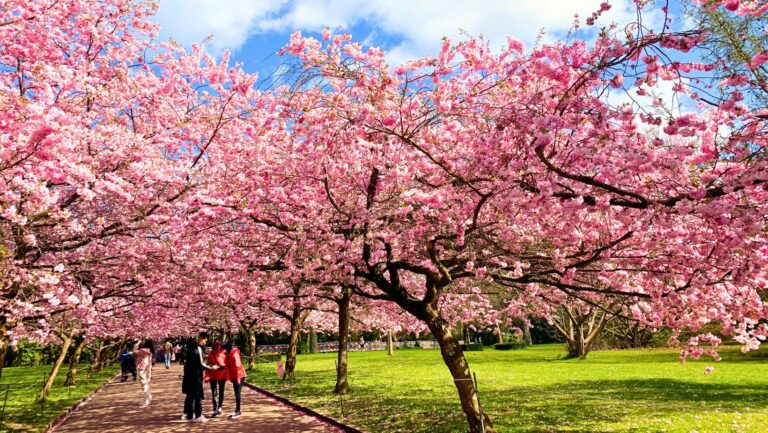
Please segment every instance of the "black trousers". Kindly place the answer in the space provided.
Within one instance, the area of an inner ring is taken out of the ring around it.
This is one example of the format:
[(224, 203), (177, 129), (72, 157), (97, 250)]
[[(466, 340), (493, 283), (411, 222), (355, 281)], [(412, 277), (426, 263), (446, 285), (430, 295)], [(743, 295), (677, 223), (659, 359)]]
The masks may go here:
[[(226, 380), (222, 379), (222, 380), (210, 380), (211, 398), (213, 406), (213, 411), (215, 412), (222, 407), (224, 395), (224, 391)], [(218, 394), (218, 400), (217, 397), (217, 392)]]
[(241, 394), (243, 383), (243, 379), (238, 380), (240, 381), (232, 381), (234, 391), (235, 395), (236, 406), (235, 409), (235, 413), (240, 413), (241, 409)]
[(202, 415), (202, 392), (192, 392), (185, 395), (184, 411), (186, 415), (188, 420), (198, 418)]

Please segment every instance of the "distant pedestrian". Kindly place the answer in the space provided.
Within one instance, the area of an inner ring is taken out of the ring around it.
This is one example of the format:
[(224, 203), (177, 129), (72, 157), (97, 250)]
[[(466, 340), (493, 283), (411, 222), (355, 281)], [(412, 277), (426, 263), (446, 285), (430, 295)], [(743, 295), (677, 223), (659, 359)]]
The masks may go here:
[(203, 386), (204, 384), (203, 371), (211, 369), (218, 369), (218, 366), (209, 366), (204, 361), (203, 352), (203, 348), (207, 342), (208, 336), (207, 332), (201, 332), (198, 337), (197, 341), (190, 339), (187, 345), (185, 354), (184, 373), (182, 384), (182, 391), (185, 395), (185, 400), (184, 411), (187, 421), (200, 423), (209, 421), (202, 413)]
[(360, 350), (365, 350), (365, 341), (363, 336), (361, 334), (360, 341)]
[(154, 346), (152, 340), (148, 339), (139, 347), (138, 343), (132, 352), (136, 358), (136, 367), (138, 371), (139, 380), (142, 386), (143, 394), (143, 400), (142, 407), (148, 407), (152, 399), (150, 384), (152, 374), (152, 370), (154, 351)]
[(171, 362), (173, 347), (170, 341), (168, 339), (164, 345), (164, 350), (165, 368), (169, 370)]
[(221, 347), (226, 351), (227, 355), (226, 365), (227, 379), (232, 382), (235, 395), (235, 411), (227, 418), (232, 419), (238, 419), (241, 415), (241, 395), (243, 383), (246, 376), (245, 370), (242, 362), (239, 348), (233, 346), (231, 342), (227, 342)]
[(127, 342), (124, 351), (120, 354), (121, 376), (121, 382), (125, 382), (128, 378), (128, 377), (132, 375), (135, 382), (137, 379), (137, 373), (136, 368), (135, 359), (132, 352), (133, 344), (132, 342)]
[(182, 347), (182, 346), (178, 344), (174, 347), (174, 351), (176, 355), (176, 360), (180, 365), (184, 365), (186, 351), (185, 347)]
[(227, 352), (221, 348), (221, 342), (216, 340), (213, 344), (212, 349), (208, 355), (207, 360), (208, 365), (213, 366), (218, 366), (218, 370), (209, 370), (205, 371), (205, 381), (209, 382), (211, 391), (211, 398), (213, 406), (213, 411), (211, 418), (217, 417), (221, 415), (224, 395), (224, 387), (226, 382), (227, 376), (226, 364), (227, 360)]

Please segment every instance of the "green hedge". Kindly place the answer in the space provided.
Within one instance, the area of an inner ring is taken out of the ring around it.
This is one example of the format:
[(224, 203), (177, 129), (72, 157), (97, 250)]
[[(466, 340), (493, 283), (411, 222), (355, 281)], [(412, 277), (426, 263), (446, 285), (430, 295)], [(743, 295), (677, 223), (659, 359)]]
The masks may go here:
[(461, 347), (462, 351), (482, 351), (484, 348), (482, 343), (470, 343), (468, 344), (462, 344)]
[(523, 342), (514, 342), (510, 343), (498, 343), (494, 345), (494, 349), (497, 350), (511, 350), (522, 349), (527, 347), (525, 343)]

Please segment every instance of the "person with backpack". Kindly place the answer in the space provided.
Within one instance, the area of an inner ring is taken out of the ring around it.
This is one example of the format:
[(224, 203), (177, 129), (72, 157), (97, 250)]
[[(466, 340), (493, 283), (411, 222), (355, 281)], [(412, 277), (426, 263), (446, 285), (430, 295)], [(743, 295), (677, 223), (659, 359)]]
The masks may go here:
[(242, 362), (239, 348), (233, 346), (231, 342), (227, 342), (222, 346), (227, 355), (226, 360), (226, 379), (232, 382), (235, 395), (235, 411), (227, 419), (238, 419), (241, 415), (241, 395), (244, 379), (246, 376), (245, 370)]
[(202, 413), (202, 406), (204, 378), (203, 374), (205, 370), (218, 369), (218, 365), (210, 366), (204, 361), (203, 352), (203, 347), (207, 344), (208, 332), (201, 332), (198, 336), (198, 340), (190, 339), (186, 347), (186, 353), (184, 367), (184, 373), (182, 383), (182, 391), (185, 395), (184, 413), (188, 422), (202, 423), (209, 421)]
[(133, 346), (133, 342), (127, 342), (124, 351), (120, 354), (121, 376), (121, 382), (126, 382), (129, 376), (133, 375), (133, 380), (136, 381), (137, 379), (137, 373), (135, 361), (132, 351)]
[(213, 411), (211, 418), (217, 417), (221, 415), (224, 395), (224, 386), (226, 382), (227, 376), (226, 364), (227, 360), (227, 352), (221, 348), (222, 345), (220, 341), (214, 341), (212, 349), (207, 358), (207, 363), (212, 366), (216, 365), (220, 368), (216, 370), (209, 370), (205, 371), (205, 381), (210, 384), (211, 394), (211, 398), (213, 406)]

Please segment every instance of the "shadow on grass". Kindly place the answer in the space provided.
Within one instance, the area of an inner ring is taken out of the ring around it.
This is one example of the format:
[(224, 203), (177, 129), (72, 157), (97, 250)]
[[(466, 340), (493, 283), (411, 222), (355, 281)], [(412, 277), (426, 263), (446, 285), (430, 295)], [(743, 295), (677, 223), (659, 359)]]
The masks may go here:
[(82, 366), (77, 378), (77, 386), (69, 388), (64, 385), (66, 377), (66, 369), (59, 373), (49, 396), (44, 403), (36, 402), (35, 398), (50, 370), (50, 366), (44, 365), (31, 367), (8, 367), (4, 369), (0, 388), (4, 389), (5, 385), (11, 385), (5, 410), (4, 418), (0, 424), (0, 432), (28, 432), (43, 431), (49, 422), (68, 409), (77, 401), (88, 394), (115, 374), (114, 368), (110, 367), (101, 372), (94, 374), (92, 378), (87, 379), (87, 369)]
[[(701, 370), (692, 375), (690, 369), (680, 368), (677, 350), (595, 351), (587, 360), (558, 358), (563, 354), (559, 346), (510, 352), (498, 351), (468, 352), (467, 359), (478, 375), (482, 403), (500, 433), (615, 432), (619, 433), (712, 431), (727, 432), (756, 432), (755, 427), (768, 425), (768, 386), (758, 373), (767, 371), (762, 353), (742, 355), (737, 348), (725, 348), (721, 353), (728, 367), (709, 377), (702, 375), (706, 362), (700, 362)], [(466, 432), (466, 425), (453, 384), (438, 354), (420, 353), (390, 358), (373, 354), (361, 354), (350, 358), (350, 383), (353, 391), (343, 398), (345, 418), (341, 417), (341, 401), (332, 392), (335, 379), (334, 359), (317, 356), (299, 362), (298, 378), (291, 387), (275, 378), (274, 366), (263, 366), (259, 372), (249, 373), (249, 380), (292, 400), (367, 431), (379, 432)], [(745, 411), (748, 424), (743, 428), (733, 427)]]
[(554, 386), (516, 387), (484, 391), (486, 406), (494, 419), (514, 420), (512, 425), (507, 425), (502, 431), (527, 432), (557, 432), (564, 431), (593, 432), (604, 431), (606, 424), (619, 424), (623, 427), (612, 427), (611, 431), (626, 433), (650, 430), (634, 426), (628, 421), (652, 417), (659, 421), (684, 414), (699, 414), (707, 411), (740, 413), (746, 411), (756, 412), (768, 419), (768, 390), (759, 386), (712, 383), (697, 383), (668, 379), (621, 380), (602, 380), (580, 381)]
[(371, 377), (365, 378), (363, 373), (350, 373), (351, 391), (340, 397), (334, 394), (335, 372), (321, 371), (306, 371), (301, 373), (293, 383), (280, 381), (271, 374), (266, 375), (262, 372), (249, 372), (249, 380), (297, 403), (344, 422), (371, 432), (465, 432), (465, 421), (453, 387), (449, 381), (440, 389), (426, 388), (419, 385), (418, 381), (414, 381), (411, 386), (404, 386), (402, 382), (392, 383), (373, 381)]

